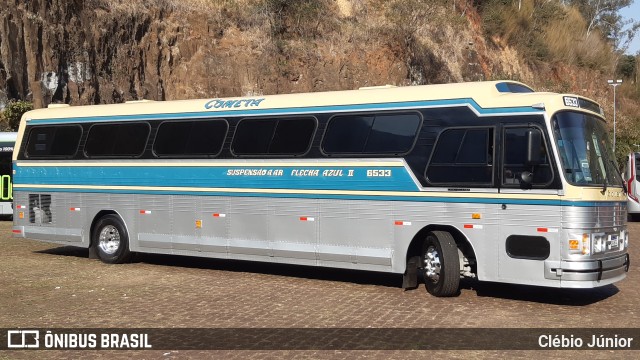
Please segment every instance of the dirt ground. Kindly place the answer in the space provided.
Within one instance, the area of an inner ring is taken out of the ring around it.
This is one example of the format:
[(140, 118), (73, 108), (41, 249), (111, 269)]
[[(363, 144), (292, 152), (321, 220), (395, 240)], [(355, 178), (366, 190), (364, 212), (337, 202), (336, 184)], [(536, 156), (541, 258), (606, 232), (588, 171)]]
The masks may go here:
[[(259, 329), (282, 328), (454, 328), (476, 329), (495, 328), (638, 328), (640, 323), (640, 277), (633, 261), (640, 258), (640, 223), (629, 223), (631, 268), (626, 279), (614, 285), (585, 291), (552, 289), (465, 281), (459, 297), (441, 299), (428, 295), (423, 286), (411, 291), (401, 290), (401, 276), (366, 272), (173, 256), (139, 255), (131, 264), (109, 265), (88, 258), (88, 250), (11, 238), (11, 223), (3, 220), (0, 224), (0, 247), (3, 253), (0, 262), (0, 328), (246, 328)], [(107, 351), (84, 350), (68, 351), (21, 351), (0, 351), (0, 359), (61, 358), (144, 358), (152, 359), (217, 357), (232, 358), (333, 358), (356, 357), (377, 359), (418, 357), (481, 358), (509, 357), (527, 359), (533, 356), (556, 358), (637, 358), (638, 352), (615, 350), (591, 351), (584, 350), (564, 351), (400, 351), (287, 350), (205, 351), (183, 350)]]

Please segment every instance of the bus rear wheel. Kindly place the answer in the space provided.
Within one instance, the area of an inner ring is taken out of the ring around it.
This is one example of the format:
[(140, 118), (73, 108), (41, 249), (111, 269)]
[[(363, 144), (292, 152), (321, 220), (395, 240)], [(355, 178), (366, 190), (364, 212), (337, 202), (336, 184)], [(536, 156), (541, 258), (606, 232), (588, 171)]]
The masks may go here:
[(98, 256), (103, 262), (107, 263), (116, 264), (128, 262), (131, 258), (131, 253), (129, 249), (129, 243), (128, 234), (122, 221), (118, 216), (112, 214), (106, 215), (99, 219), (94, 228), (92, 236), (92, 245), (95, 249)]
[(442, 231), (434, 231), (427, 234), (426, 238), (423, 244), (422, 259), (422, 268), (427, 291), (431, 294), (438, 297), (448, 297), (455, 296), (459, 293), (460, 271), (458, 252), (456, 244), (450, 233)]

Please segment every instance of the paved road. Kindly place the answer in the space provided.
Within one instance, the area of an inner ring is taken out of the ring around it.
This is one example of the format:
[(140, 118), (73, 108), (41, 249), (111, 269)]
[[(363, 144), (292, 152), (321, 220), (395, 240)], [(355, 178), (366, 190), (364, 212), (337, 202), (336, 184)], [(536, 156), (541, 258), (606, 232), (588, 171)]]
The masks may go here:
[[(88, 258), (87, 250), (11, 238), (10, 222), (0, 222), (0, 328), (156, 328), (175, 327), (198, 328), (466, 328), (593, 328), (640, 327), (640, 277), (633, 261), (640, 261), (640, 223), (630, 223), (632, 267), (626, 279), (616, 285), (587, 291), (573, 291), (464, 281), (460, 297), (442, 299), (429, 296), (423, 287), (410, 291), (401, 290), (401, 276), (375, 273), (168, 256), (141, 255), (132, 264), (108, 265)], [(0, 358), (68, 357), (128, 358), (132, 355), (141, 358), (197, 358), (212, 354), (229, 358), (312, 358), (326, 357), (403, 358), (418, 356), (443, 356), (457, 358), (492, 358), (504, 355), (501, 351), (355, 351), (243, 351), (206, 353), (201, 351), (166, 351), (153, 350), (135, 352), (115, 351), (78, 351), (0, 352)], [(632, 351), (582, 351), (547, 351), (542, 354), (526, 351), (509, 352), (509, 357), (528, 358), (532, 356), (584, 358), (635, 358), (640, 353)]]

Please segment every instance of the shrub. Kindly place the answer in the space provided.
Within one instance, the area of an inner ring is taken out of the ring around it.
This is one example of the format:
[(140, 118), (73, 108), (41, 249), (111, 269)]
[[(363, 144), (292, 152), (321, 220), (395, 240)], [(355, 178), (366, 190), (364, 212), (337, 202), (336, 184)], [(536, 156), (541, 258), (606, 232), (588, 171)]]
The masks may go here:
[(5, 108), (2, 116), (6, 122), (9, 131), (17, 131), (20, 123), (21, 118), (24, 113), (33, 109), (32, 103), (18, 100), (19, 101), (10, 101)]

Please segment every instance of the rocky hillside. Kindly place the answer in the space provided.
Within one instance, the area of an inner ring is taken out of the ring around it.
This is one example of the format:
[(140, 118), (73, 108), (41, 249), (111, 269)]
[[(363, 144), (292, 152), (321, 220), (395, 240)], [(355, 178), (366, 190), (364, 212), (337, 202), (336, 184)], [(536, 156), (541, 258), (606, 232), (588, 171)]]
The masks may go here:
[(481, 7), (471, 0), (236, 0), (181, 0), (0, 0), (0, 104), (12, 99), (30, 100), (38, 108), (53, 102), (76, 104), (110, 103), (142, 98), (160, 100), (346, 89), (385, 84), (403, 85), (454, 82), (504, 78), (519, 80), (544, 90), (576, 91), (605, 102), (609, 89), (601, 84), (603, 70), (573, 66), (566, 61), (542, 62), (527, 58), (508, 34), (486, 34), (487, 22), (480, 15)]

